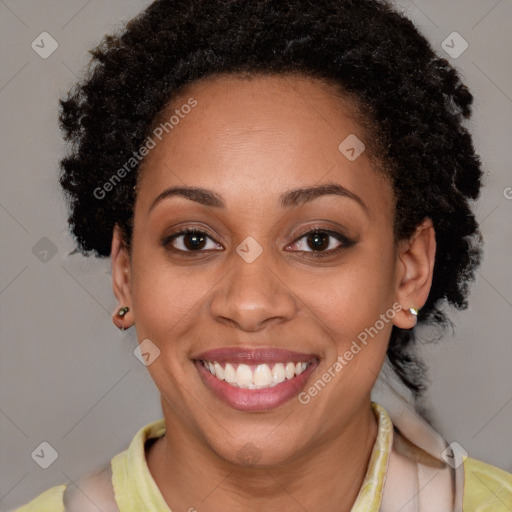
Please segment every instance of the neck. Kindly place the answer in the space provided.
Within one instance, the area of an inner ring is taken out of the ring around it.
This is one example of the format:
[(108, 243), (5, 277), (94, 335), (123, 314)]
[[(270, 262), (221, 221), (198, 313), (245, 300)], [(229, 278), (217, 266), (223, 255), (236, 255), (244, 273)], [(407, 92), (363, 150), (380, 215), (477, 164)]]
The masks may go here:
[(166, 435), (153, 444), (146, 455), (149, 469), (167, 504), (172, 510), (220, 512), (225, 510), (282, 511), (322, 510), (326, 512), (349, 512), (363, 482), (377, 433), (377, 423), (369, 400), (354, 416), (344, 429), (327, 436), (310, 449), (297, 452), (292, 461), (278, 465), (259, 468), (230, 463), (219, 457), (206, 445), (186, 428), (179, 428), (180, 422), (174, 415), (164, 410), (167, 429)]

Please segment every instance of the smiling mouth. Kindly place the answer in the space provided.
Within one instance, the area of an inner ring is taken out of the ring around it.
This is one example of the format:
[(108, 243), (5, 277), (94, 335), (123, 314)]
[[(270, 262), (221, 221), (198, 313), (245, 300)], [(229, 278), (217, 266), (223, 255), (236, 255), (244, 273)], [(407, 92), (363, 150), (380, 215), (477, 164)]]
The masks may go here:
[(272, 347), (239, 347), (233, 346), (213, 349), (192, 356), (192, 360), (196, 367), (202, 381), (212, 394), (234, 409), (246, 412), (262, 412), (271, 410), (279, 407), (293, 398), (304, 388), (311, 375), (318, 367), (320, 360), (319, 354), (305, 353)]
[(234, 388), (251, 389), (262, 389), (271, 388), (286, 381), (292, 380), (303, 373), (311, 364), (311, 362), (280, 362), (269, 364), (249, 364), (233, 362), (222, 362), (203, 360), (199, 361), (217, 380), (225, 382)]

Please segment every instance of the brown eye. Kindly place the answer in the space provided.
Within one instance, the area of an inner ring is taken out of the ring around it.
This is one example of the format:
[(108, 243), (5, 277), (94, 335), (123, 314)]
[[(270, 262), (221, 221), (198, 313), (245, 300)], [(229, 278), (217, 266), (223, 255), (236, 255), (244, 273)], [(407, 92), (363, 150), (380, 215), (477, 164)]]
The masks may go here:
[(222, 251), (222, 246), (213, 240), (207, 233), (197, 230), (184, 230), (167, 237), (162, 240), (162, 244), (164, 247), (168, 247), (172, 250), (178, 252), (199, 252), (204, 250), (208, 251), (217, 249)]
[(326, 256), (335, 254), (355, 244), (355, 242), (351, 240), (344, 235), (340, 233), (328, 230), (323, 230), (318, 228), (305, 233), (292, 244), (289, 247), (299, 252), (305, 252), (315, 256)]
[(189, 250), (198, 250), (203, 249), (206, 241), (207, 237), (202, 234), (196, 233), (188, 233), (183, 236), (183, 243), (185, 247)]
[(329, 241), (330, 235), (324, 232), (316, 232), (307, 236), (307, 243), (309, 247), (313, 250), (326, 250), (329, 245)]

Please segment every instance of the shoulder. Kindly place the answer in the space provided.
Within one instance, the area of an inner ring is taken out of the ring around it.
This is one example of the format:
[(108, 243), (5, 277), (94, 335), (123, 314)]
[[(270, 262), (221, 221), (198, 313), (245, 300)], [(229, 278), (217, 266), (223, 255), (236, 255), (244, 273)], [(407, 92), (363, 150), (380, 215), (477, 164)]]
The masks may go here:
[(98, 512), (98, 504), (102, 512), (118, 512), (114, 480), (118, 483), (117, 488), (122, 495), (127, 489), (134, 493), (138, 483), (133, 471), (138, 471), (137, 475), (143, 474), (149, 479), (149, 473), (144, 471), (145, 465), (144, 445), (149, 438), (158, 438), (165, 433), (165, 420), (160, 419), (143, 427), (138, 431), (127, 449), (113, 457), (109, 464), (103, 466), (94, 471), (83, 476), (72, 485), (63, 484), (50, 488), (25, 505), (11, 512), (90, 512)]
[(463, 508), (464, 512), (468, 512), (476, 510), (483, 512), (509, 512), (512, 508), (512, 474), (502, 470), (496, 467), (471, 458), (464, 459), (464, 489)]
[(14, 512), (64, 512), (65, 510), (63, 499), (63, 496), (67, 486), (65, 484), (56, 486), (49, 489), (44, 492), (27, 504), (13, 511)]
[(103, 512), (119, 512), (112, 487), (112, 474), (109, 466), (107, 466), (81, 477), (74, 485), (68, 486), (65, 484), (54, 487), (44, 492), (29, 503), (13, 511), (14, 512), (98, 512), (99, 509)]

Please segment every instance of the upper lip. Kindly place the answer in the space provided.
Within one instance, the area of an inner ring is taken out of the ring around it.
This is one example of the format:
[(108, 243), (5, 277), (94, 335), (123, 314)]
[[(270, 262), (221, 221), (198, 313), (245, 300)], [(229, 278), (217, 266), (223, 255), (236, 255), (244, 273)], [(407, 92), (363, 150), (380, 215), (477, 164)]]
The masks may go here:
[(252, 348), (230, 347), (223, 347), (209, 350), (201, 353), (192, 359), (198, 360), (222, 362), (233, 362), (255, 364), (259, 364), (285, 362), (309, 362), (319, 358), (314, 354), (309, 354), (277, 348), (268, 347)]

